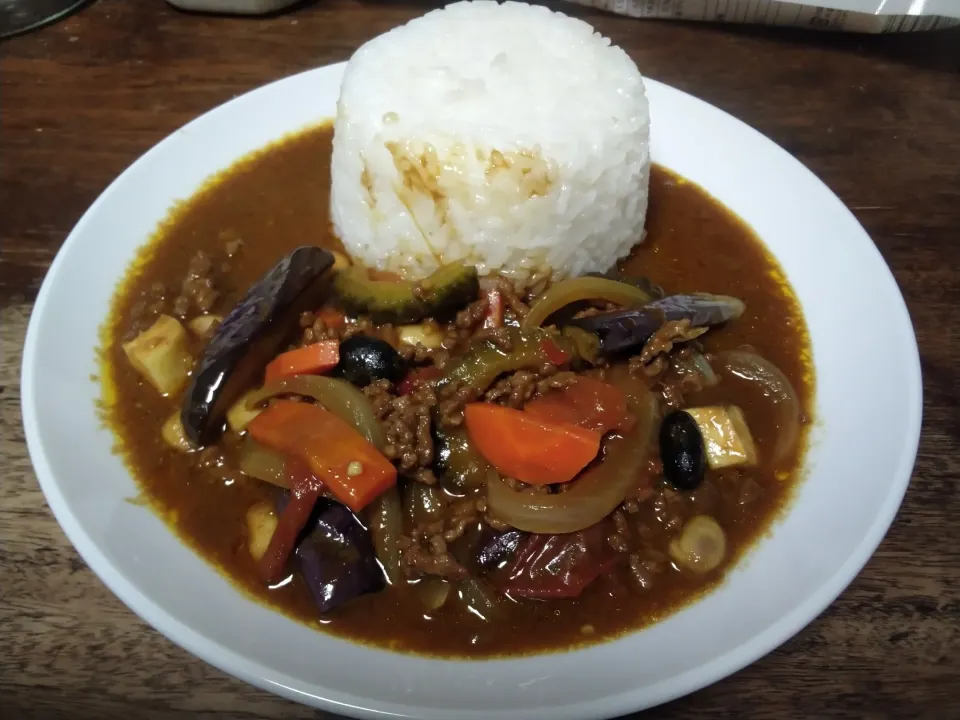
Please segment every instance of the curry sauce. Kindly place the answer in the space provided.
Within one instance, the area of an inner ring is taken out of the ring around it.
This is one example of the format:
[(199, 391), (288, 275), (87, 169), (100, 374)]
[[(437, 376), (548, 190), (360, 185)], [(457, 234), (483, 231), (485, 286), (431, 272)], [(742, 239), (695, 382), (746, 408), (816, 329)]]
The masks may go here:
[[(159, 427), (179, 405), (179, 398), (164, 398), (147, 385), (127, 361), (121, 346), (150, 293), (181, 286), (185, 270), (198, 249), (208, 251), (217, 280), (216, 308), (224, 314), (281, 256), (304, 244), (343, 250), (329, 223), (328, 209), (332, 128), (324, 125), (293, 135), (255, 153), (214, 177), (200, 191), (171, 210), (119, 287), (103, 333), (102, 364), (104, 418), (119, 440), (119, 449), (151, 508), (160, 513), (179, 536), (247, 594), (306, 624), (361, 642), (424, 654), (473, 657), (536, 652), (601, 641), (655, 622), (710, 591), (723, 580), (724, 571), (696, 579), (680, 572), (660, 573), (642, 593), (630, 587), (624, 573), (614, 573), (593, 583), (577, 599), (510, 602), (496, 624), (462, 613), (424, 614), (408, 591), (398, 587), (361, 597), (321, 618), (299, 576), (271, 590), (262, 584), (247, 549), (245, 514), (252, 503), (269, 498), (271, 488), (224, 463), (205, 463), (204, 450), (186, 455), (173, 451), (161, 438)], [(775, 260), (746, 225), (696, 185), (659, 166), (652, 167), (646, 239), (621, 266), (625, 272), (649, 277), (669, 293), (704, 292), (736, 296), (745, 302), (747, 312), (737, 321), (707, 334), (702, 340), (707, 353), (749, 347), (777, 365), (791, 381), (802, 403), (805, 425), (810, 422), (814, 384), (809, 341), (800, 307)], [(715, 486), (689, 502), (708, 506), (724, 527), (731, 555), (727, 570), (763, 535), (784, 508), (802, 474), (803, 440), (795, 453), (778, 465), (757, 467), (750, 480), (758, 489), (746, 503)], [(770, 450), (777, 423), (761, 393), (729, 377), (761, 451)], [(652, 501), (641, 509), (640, 521), (661, 522)], [(703, 390), (702, 403), (723, 402), (717, 387)], [(227, 438), (224, 449), (228, 458), (236, 449)], [(243, 248), (231, 256), (223, 250), (228, 246)]]

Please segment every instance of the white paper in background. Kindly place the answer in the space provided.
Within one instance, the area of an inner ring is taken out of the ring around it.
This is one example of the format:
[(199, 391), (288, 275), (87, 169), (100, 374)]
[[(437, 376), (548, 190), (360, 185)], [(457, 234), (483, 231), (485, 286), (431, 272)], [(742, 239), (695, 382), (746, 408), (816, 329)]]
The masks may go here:
[(618, 14), (647, 19), (666, 19), (800, 27), (809, 29), (872, 33), (888, 33), (935, 30), (960, 25), (960, 0), (815, 0), (813, 4), (794, 0), (567, 0), (578, 4), (606, 10)]

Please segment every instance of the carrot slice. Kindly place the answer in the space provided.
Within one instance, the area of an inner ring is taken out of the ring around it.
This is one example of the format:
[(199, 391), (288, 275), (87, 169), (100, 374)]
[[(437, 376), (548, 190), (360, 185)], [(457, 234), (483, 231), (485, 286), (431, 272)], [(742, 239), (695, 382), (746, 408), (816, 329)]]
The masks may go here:
[(598, 453), (601, 437), (600, 433), (565, 422), (547, 422), (523, 411), (483, 402), (467, 404), (465, 408), (466, 424), (470, 439), (477, 450), (503, 474), (531, 484), (563, 483), (573, 479)]
[(339, 363), (339, 343), (335, 339), (311, 344), (279, 355), (266, 366), (265, 379), (267, 381), (282, 377), (300, 374), (320, 374), (331, 370)]
[(396, 483), (397, 469), (371, 444), (357, 431), (334, 414), (319, 406), (307, 403), (282, 400), (275, 402), (257, 416), (248, 426), (248, 431), (253, 439), (269, 447), (296, 457), (305, 462), (316, 477), (344, 504), (355, 511), (359, 511), (386, 489)]
[(526, 404), (525, 411), (543, 420), (550, 422), (568, 422), (603, 434), (617, 429), (628, 431), (635, 420), (628, 410), (625, 395), (620, 389), (612, 385), (587, 376), (578, 376), (570, 386), (562, 390), (551, 391)]

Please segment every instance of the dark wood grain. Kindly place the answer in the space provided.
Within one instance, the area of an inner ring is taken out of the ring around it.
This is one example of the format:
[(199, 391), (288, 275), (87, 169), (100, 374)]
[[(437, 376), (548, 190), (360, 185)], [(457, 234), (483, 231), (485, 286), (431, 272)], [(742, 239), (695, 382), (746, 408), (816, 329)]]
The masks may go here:
[[(740, 117), (799, 157), (849, 205), (872, 236), (903, 289), (919, 338), (925, 378), (924, 431), (914, 477), (899, 516), (877, 553), (850, 588), (823, 615), (780, 649), (729, 679), (649, 713), (662, 718), (960, 718), (960, 381), (956, 338), (960, 320), (960, 31), (904, 36), (855, 36), (637, 21), (572, 8), (629, 51), (647, 75), (682, 88)], [(422, 12), (423, 5), (366, 4), (341, 0), (307, 3), (292, 13), (266, 19), (218, 18), (177, 13), (160, 0), (100, 0), (66, 21), (0, 45), (0, 451), (3, 467), (0, 496), (0, 718), (159, 718), (177, 714), (203, 718), (315, 718), (323, 715), (253, 689), (201, 663), (151, 630), (112, 596), (78, 557), (48, 511), (28, 462), (19, 415), (19, 352), (32, 301), (61, 242), (85, 209), (122, 169), (169, 132), (204, 111), (258, 85), (307, 68), (346, 59), (363, 41)]]

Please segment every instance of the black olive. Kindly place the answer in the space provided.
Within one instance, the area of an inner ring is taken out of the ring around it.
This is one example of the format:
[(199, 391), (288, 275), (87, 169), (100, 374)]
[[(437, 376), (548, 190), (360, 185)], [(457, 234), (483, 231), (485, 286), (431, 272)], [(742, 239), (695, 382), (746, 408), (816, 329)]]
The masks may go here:
[(664, 476), (677, 490), (695, 490), (704, 479), (707, 463), (706, 452), (702, 435), (693, 417), (683, 410), (672, 412), (662, 420), (659, 437), (660, 451)]
[(394, 382), (400, 381), (407, 373), (406, 363), (397, 351), (388, 343), (379, 339), (362, 335), (356, 335), (342, 342), (339, 349), (340, 357), (337, 373), (353, 384), (363, 388), (375, 380), (384, 379)]
[(296, 327), (301, 313), (321, 305), (330, 289), (334, 259), (331, 253), (323, 248), (304, 246), (284, 257), (247, 291), (245, 295), (218, 326), (194, 372), (191, 385), (184, 398), (181, 413), (181, 420), (188, 439), (195, 444), (202, 445), (215, 441), (222, 430), (227, 409), (262, 376), (265, 365), (274, 357)]

